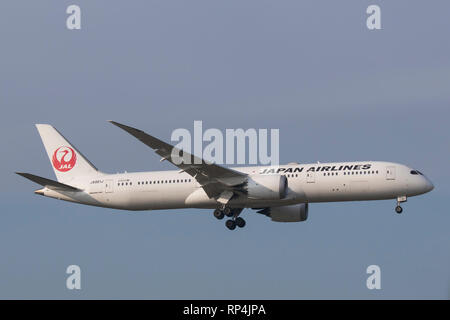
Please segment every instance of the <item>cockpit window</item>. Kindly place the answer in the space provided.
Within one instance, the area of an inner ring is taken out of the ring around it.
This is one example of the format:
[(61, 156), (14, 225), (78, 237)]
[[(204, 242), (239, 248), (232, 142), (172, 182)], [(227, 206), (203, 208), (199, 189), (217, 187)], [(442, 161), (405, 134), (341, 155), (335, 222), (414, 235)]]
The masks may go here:
[(423, 175), (420, 171), (416, 170), (412, 170), (409, 172), (413, 175)]

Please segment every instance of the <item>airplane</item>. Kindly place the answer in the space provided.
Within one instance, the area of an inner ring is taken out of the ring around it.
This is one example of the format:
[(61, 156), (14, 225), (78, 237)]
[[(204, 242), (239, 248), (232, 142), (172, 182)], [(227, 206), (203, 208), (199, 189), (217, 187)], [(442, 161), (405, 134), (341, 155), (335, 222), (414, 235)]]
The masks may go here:
[(254, 166), (230, 168), (206, 161), (186, 152), (182, 153), (184, 161), (180, 161), (172, 156), (183, 151), (138, 129), (113, 121), (109, 121), (114, 125), (124, 130), (154, 150), (159, 156), (177, 166), (179, 170), (109, 174), (100, 171), (79, 151), (53, 127), (47, 124), (35, 124), (39, 133), (55, 173), (57, 181), (22, 172), (16, 173), (42, 186), (34, 193), (48, 197), (93, 206), (134, 211), (188, 208), (211, 209), (215, 218), (220, 220), (227, 216), (226, 227), (231, 230), (244, 227), (246, 222), (240, 215), (244, 208), (250, 208), (276, 222), (298, 222), (308, 220), (309, 203), (396, 199), (397, 203), (395, 210), (399, 215), (403, 211), (401, 204), (411, 197), (430, 192), (434, 187), (431, 181), (419, 171), (399, 163), (375, 161), (368, 161), (304, 164), (292, 163), (276, 166)]

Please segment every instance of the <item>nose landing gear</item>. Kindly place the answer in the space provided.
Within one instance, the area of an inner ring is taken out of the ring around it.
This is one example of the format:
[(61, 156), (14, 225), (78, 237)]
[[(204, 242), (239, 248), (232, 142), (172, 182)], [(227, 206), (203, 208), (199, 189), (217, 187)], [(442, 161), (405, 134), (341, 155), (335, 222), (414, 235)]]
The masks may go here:
[(403, 211), (403, 210), (400, 204), (407, 201), (407, 197), (405, 196), (400, 196), (398, 197), (397, 198), (397, 207), (396, 205), (395, 210), (397, 214), (401, 214)]

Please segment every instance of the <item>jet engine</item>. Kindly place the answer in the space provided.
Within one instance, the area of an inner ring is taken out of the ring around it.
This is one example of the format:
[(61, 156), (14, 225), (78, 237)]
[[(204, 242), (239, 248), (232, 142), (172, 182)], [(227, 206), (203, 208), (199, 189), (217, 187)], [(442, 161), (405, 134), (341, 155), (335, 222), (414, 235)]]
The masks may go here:
[(271, 217), (272, 221), (279, 222), (299, 222), (307, 220), (308, 216), (308, 203), (303, 203), (303, 204), (266, 208), (257, 212)]
[(288, 182), (286, 177), (282, 175), (251, 175), (248, 179), (245, 188), (249, 199), (279, 200), (285, 198), (287, 194), (288, 190)]

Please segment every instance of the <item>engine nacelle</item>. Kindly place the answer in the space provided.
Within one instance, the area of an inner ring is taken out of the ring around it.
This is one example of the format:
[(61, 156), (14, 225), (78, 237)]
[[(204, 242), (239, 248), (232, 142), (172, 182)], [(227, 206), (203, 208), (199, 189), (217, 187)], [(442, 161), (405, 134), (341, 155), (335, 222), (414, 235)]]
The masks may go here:
[(246, 187), (248, 199), (252, 199), (277, 200), (285, 198), (287, 194), (288, 190), (288, 182), (286, 177), (282, 175), (253, 175), (249, 176)]
[(299, 222), (307, 220), (308, 216), (308, 202), (303, 204), (291, 205), (289, 206), (273, 207), (268, 210), (270, 210), (268, 215), (271, 217), (272, 221), (279, 222)]

